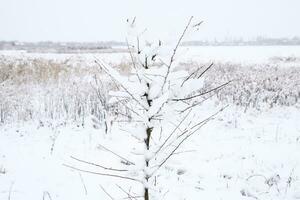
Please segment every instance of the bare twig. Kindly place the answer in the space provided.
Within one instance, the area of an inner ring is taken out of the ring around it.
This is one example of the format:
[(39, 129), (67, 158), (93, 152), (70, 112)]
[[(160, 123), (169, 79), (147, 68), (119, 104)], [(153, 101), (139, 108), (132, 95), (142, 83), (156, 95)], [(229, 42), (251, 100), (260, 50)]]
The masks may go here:
[(52, 200), (52, 198), (49, 192), (48, 191), (44, 191), (43, 194), (43, 200), (46, 200), (46, 196), (48, 196), (48, 200)]
[(125, 172), (129, 170), (121, 169), (117, 169), (109, 167), (105, 167), (105, 166), (90, 162), (79, 159), (73, 156), (70, 156), (71, 158), (79, 162), (80, 162), (91, 165), (102, 168), (102, 169), (107, 170), (121, 172)]
[(140, 54), (141, 52), (139, 42), (140, 44), (139, 39), (139, 37), (137, 37), (137, 51), (138, 49), (137, 54)]
[(190, 110), (178, 124), (169, 135), (162, 144), (156, 152), (157, 155), (158, 153), (164, 146), (172, 136), (177, 130), (180, 126), (185, 120), (191, 112), (193, 110)]
[(125, 162), (131, 165), (135, 165), (135, 163), (130, 161), (122, 156), (121, 156), (118, 154), (112, 151), (104, 146), (100, 144), (98, 145), (101, 149), (102, 148), (107, 151), (120, 158), (125, 161), (127, 161)]
[(126, 38), (126, 42), (127, 46), (131, 59), (134, 70), (135, 69), (137, 77), (138, 77), (139, 81), (140, 83), (141, 81), (141, 79), (138, 73), (138, 70), (136, 66), (136, 62), (135, 61), (132, 53), (129, 46), (128, 40)]
[(88, 194), (86, 186), (82, 176), (80, 172), (78, 172), (81, 182), (84, 188), (85, 195), (87, 195)]
[(179, 138), (185, 134), (189, 132), (188, 131), (193, 129), (200, 125), (200, 126), (204, 126), (202, 125), (205, 124), (209, 121), (212, 120), (212, 119), (226, 108), (228, 107), (228, 105), (224, 107), (223, 107), (215, 113), (210, 116), (207, 118), (196, 124), (189, 129), (186, 129), (183, 133), (176, 137)]
[(203, 126), (204, 124), (200, 126), (195, 130), (191, 133), (187, 135), (185, 135), (187, 136), (183, 138), (179, 143), (172, 151), (161, 163), (162, 164), (159, 164), (156, 170), (154, 170), (153, 174), (151, 174), (152, 177), (154, 173), (160, 168), (168, 161), (170, 157), (174, 155), (174, 154), (181, 145), (191, 136)]
[(114, 200), (114, 198), (104, 189), (105, 188), (101, 186), (103, 185), (99, 185), (103, 192), (112, 200)]
[(117, 184), (115, 185), (123, 192), (127, 195), (130, 200), (135, 199), (137, 200), (137, 198), (133, 196), (125, 190), (120, 186)]
[(183, 153), (187, 153), (198, 152), (195, 150), (187, 150), (185, 151), (175, 152), (174, 155), (183, 154)]
[(219, 86), (204, 92), (191, 96), (182, 98), (175, 98), (171, 100), (173, 101), (181, 101), (188, 100), (198, 97), (202, 96), (209, 93), (220, 89), (232, 82), (233, 81), (229, 81)]
[(132, 112), (138, 116), (142, 118), (142, 116), (137, 112), (133, 109), (129, 107), (123, 102), (120, 100), (118, 99), (120, 98), (117, 98), (118, 102), (119, 102), (125, 107)]
[(14, 182), (12, 182), (10, 186), (9, 191), (8, 200), (11, 200), (11, 196), (13, 187), (14, 186)]
[(193, 17), (194, 16), (191, 16), (188, 22), (188, 23), (185, 28), (178, 41), (177, 42), (177, 43), (174, 49), (173, 50), (173, 54), (171, 56), (170, 62), (167, 67), (167, 72), (164, 79), (161, 90), (163, 91), (163, 89), (167, 81), (170, 71), (172, 65), (174, 61), (175, 56), (179, 46), (180, 45), (183, 38), (192, 21)]
[(203, 66), (201, 67), (199, 67), (193, 72), (182, 82), (181, 87), (183, 86), (185, 82), (189, 80), (192, 76), (198, 73), (201, 68), (203, 68)]
[(211, 63), (198, 77), (199, 78), (203, 76), (214, 64), (215, 63)]
[(65, 164), (62, 165), (69, 168), (70, 168), (74, 170), (76, 170), (82, 172), (88, 173), (96, 175), (105, 176), (113, 177), (117, 178), (130, 180), (138, 182), (142, 182), (139, 180), (134, 178), (118, 175), (114, 174), (102, 173), (91, 171), (81, 169)]
[(201, 101), (194, 103), (186, 108), (182, 110), (178, 110), (178, 112), (183, 113), (190, 109), (199, 105), (203, 103), (207, 100), (214, 96), (215, 95), (217, 94), (215, 93), (213, 94), (212, 94), (208, 97), (204, 99)]
[[(157, 167), (151, 175), (151, 176), (160, 168), (170, 159), (170, 157), (174, 155), (174, 154), (181, 145), (190, 137), (195, 133), (209, 121), (215, 116), (219, 113), (223, 111), (227, 106), (220, 109), (220, 110), (209, 117), (193, 126), (190, 130), (194, 129), (192, 128), (197, 128), (191, 132), (184, 137), (175, 147), (161, 163)], [(184, 133), (177, 137), (176, 141), (179, 138), (184, 135)], [(187, 133), (188, 133), (188, 130), (184, 132)]]

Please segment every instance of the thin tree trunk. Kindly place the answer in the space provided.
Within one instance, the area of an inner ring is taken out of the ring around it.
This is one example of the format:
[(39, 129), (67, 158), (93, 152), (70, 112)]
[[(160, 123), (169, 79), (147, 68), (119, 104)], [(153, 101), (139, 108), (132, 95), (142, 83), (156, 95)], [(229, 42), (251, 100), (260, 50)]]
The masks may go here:
[[(148, 151), (149, 150), (150, 146), (151, 135), (153, 128), (154, 127), (147, 127), (146, 132), (147, 136), (145, 140), (145, 144)], [(149, 200), (149, 193), (148, 184), (144, 187), (144, 200)], [(148, 98), (148, 93), (145, 94), (145, 95), (147, 102), (148, 106), (150, 107), (152, 102), (153, 101)], [(148, 157), (145, 161), (146, 168), (147, 167), (149, 166), (149, 162)], [(145, 178), (145, 179), (147, 183), (148, 183), (149, 178), (147, 174)], [(149, 92), (150, 87), (149, 83), (148, 85), (147, 83), (148, 90)], [(145, 63), (146, 69), (147, 67), (147, 61), (146, 59)], [(151, 118), (149, 118), (148, 120), (150, 123), (151, 119)]]
[[(150, 147), (150, 141), (151, 135), (153, 128), (148, 127), (146, 130), (147, 134), (147, 138), (145, 140), (145, 144), (148, 151)], [(149, 200), (149, 192), (148, 185), (144, 187), (144, 200)], [(147, 168), (149, 166), (149, 162), (146, 158), (145, 163)], [(149, 178), (147, 175), (145, 178), (147, 183), (148, 183)]]
[(148, 188), (145, 188), (144, 193), (144, 200), (149, 200), (149, 195)]

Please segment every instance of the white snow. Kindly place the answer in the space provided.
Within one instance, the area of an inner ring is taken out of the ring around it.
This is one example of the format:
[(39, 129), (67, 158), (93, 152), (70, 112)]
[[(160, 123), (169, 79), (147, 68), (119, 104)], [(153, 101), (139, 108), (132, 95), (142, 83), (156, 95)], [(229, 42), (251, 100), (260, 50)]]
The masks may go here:
[[(298, 110), (294, 108), (278, 108), (262, 113), (254, 111), (244, 113), (239, 108), (230, 107), (222, 113), (212, 122), (203, 127), (194, 137), (179, 150), (178, 155), (174, 156), (157, 176), (157, 185), (156, 189), (161, 188), (163, 192), (170, 191), (166, 194), (165, 199), (249, 199), (253, 198), (266, 199), (298, 199), (300, 191), (300, 170), (299, 166), (300, 150), (300, 115)], [(11, 199), (19, 200), (30, 199), (42, 199), (45, 193), (49, 193), (52, 199), (62, 200), (67, 199), (109, 199), (99, 187), (100, 184), (109, 191), (112, 196), (117, 197), (125, 194), (117, 188), (116, 183), (127, 189), (127, 192), (131, 185), (133, 190), (140, 187), (130, 181), (104, 177), (81, 172), (67, 168), (62, 164), (66, 164), (86, 170), (102, 171), (98, 168), (80, 163), (70, 158), (70, 156), (112, 167), (123, 168), (127, 166), (122, 164), (118, 158), (108, 152), (99, 149), (98, 144), (109, 147), (122, 156), (126, 157), (129, 155), (122, 155), (126, 149), (133, 148), (134, 139), (128, 140), (127, 134), (121, 131), (113, 131), (112, 137), (106, 137), (103, 131), (96, 130), (91, 127), (75, 127), (50, 124), (42, 128), (33, 123), (27, 123), (11, 126), (2, 126), (0, 130), (0, 164), (2, 171), (0, 175), (0, 199), (7, 199), (9, 195)], [(204, 117), (214, 110), (213, 104), (209, 104), (197, 111)], [(272, 177), (276, 177), (273, 185), (265, 181), (271, 181)], [(147, 156), (152, 156), (150, 151)]]
[[(300, 199), (300, 112), (297, 106), (276, 106), (259, 110), (242, 107), (231, 105), (204, 126), (170, 158), (159, 171), (155, 171), (157, 166), (145, 167), (144, 160), (157, 159), (157, 165), (173, 146), (163, 149), (163, 156), (155, 156), (155, 152), (144, 149), (145, 128), (128, 122), (114, 123), (115, 118), (109, 118), (112, 122), (109, 133), (105, 135), (105, 127), (99, 124), (96, 130), (91, 117), (85, 118), (83, 123), (41, 118), (37, 121), (33, 120), (18, 121), (0, 125), (0, 199), (21, 200), (69, 200), (119, 199), (128, 198), (127, 191), (139, 197), (146, 185), (151, 191), (151, 199), (182, 200), (208, 199), (237, 200), (243, 199), (282, 200)], [(204, 62), (213, 59), (224, 62), (249, 62), (264, 63), (277, 56), (300, 56), (300, 47), (225, 47), (196, 47), (187, 55), (179, 55), (186, 61), (200, 60)], [(130, 91), (140, 103), (139, 96), (145, 92), (142, 83), (147, 82), (147, 74), (157, 81), (149, 95), (155, 105), (148, 110), (148, 115), (153, 117), (168, 100), (171, 94), (160, 92), (163, 79), (157, 75), (166, 73), (166, 70), (151, 69), (139, 72), (143, 79), (141, 84), (124, 84), (124, 82), (136, 82), (131, 76), (124, 80), (113, 69), (108, 68), (110, 74)], [(211, 99), (194, 108), (188, 118), (191, 124), (184, 122), (173, 135), (178, 138), (187, 125), (191, 126), (213, 114), (224, 105)], [(162, 127), (167, 132), (171, 132), (179, 122), (176, 113), (165, 110), (163, 125), (151, 124), (143, 124), (154, 126), (153, 133), (156, 135), (152, 142), (157, 142)], [(155, 184), (111, 177), (93, 174), (88, 172), (119, 174), (81, 161), (89, 162), (113, 169), (126, 170), (122, 175), (143, 181), (144, 176), (155, 173)], [(24, 57), (47, 57), (47, 59), (65, 59), (66, 55), (52, 55), (8, 52), (1, 52), (1, 55), (14, 59)], [(184, 85), (182, 93), (177, 94), (185, 96), (202, 87), (204, 80), (189, 79)], [(108, 62), (122, 63), (122, 59), (128, 59), (128, 55), (120, 54), (106, 54), (98, 57)], [(95, 55), (67, 55), (77, 60), (91, 64)], [(169, 81), (181, 80), (186, 73), (170, 74)], [(36, 110), (45, 108), (37, 94), (34, 106)], [(23, 100), (26, 105), (31, 96), (26, 93), (13, 101)], [(110, 92), (110, 95), (120, 98), (131, 96), (120, 92)], [(48, 88), (50, 95), (55, 96), (59, 88)], [(166, 109), (177, 109), (180, 105), (170, 104)], [(20, 95), (24, 86), (20, 86), (17, 91)], [(15, 110), (26, 108), (25, 106), (15, 107)], [(298, 67), (298, 62), (288, 63)], [(3, 82), (0, 89), (7, 87)], [(50, 96), (47, 102), (52, 105)], [(36, 90), (34, 84), (31, 92)], [(276, 62), (278, 65), (287, 63)], [(104, 81), (109, 80), (105, 76)]]

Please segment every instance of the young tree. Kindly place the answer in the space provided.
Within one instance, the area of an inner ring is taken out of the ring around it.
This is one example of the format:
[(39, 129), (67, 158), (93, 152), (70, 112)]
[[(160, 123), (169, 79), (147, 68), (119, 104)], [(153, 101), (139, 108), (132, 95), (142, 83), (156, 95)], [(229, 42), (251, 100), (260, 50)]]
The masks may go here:
[[(134, 169), (136, 173), (128, 173), (128, 170), (119, 170), (100, 166), (104, 171), (108, 171), (108, 173), (97, 174), (137, 181), (143, 184), (143, 200), (150, 200), (151, 189), (156, 183), (156, 176), (159, 171), (185, 142), (205, 124), (213, 118), (221, 110), (205, 119), (200, 121), (193, 120), (193, 109), (202, 103), (202, 97), (225, 86), (228, 82), (215, 88), (209, 90), (205, 90), (204, 85), (203, 75), (213, 64), (204, 69), (200, 68), (189, 74), (186, 69), (180, 69), (176, 68), (176, 54), (181, 43), (185, 35), (191, 32), (198, 30), (202, 22), (194, 23), (191, 17), (175, 45), (172, 49), (169, 57), (166, 57), (161, 54), (165, 47), (162, 41), (151, 42), (143, 40), (143, 36), (144, 32), (135, 32), (136, 25), (135, 20), (128, 21), (129, 27), (134, 34), (130, 41), (135, 41), (134, 45), (128, 42), (128, 48), (132, 62), (132, 73), (128, 76), (122, 76), (117, 70), (100, 60), (96, 59), (96, 62), (112, 80), (118, 86), (119, 90), (110, 92), (110, 102), (119, 102), (131, 112), (132, 123), (138, 124), (139, 128), (132, 132), (132, 136), (136, 138), (139, 144), (142, 144), (144, 149), (140, 157), (143, 163), (140, 165), (120, 156), (126, 165), (137, 165)], [(177, 123), (172, 130), (166, 128), (166, 122), (170, 120), (171, 115), (174, 124), (174, 117)], [(75, 160), (89, 164), (94, 164), (77, 159)], [(110, 151), (108, 147), (106, 150)]]

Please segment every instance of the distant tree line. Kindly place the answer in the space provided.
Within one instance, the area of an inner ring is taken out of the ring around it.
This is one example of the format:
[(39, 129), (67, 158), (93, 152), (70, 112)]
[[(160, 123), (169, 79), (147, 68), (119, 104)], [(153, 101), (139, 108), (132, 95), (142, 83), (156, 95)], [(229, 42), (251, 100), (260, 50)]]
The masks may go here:
[(251, 40), (245, 40), (241, 38), (237, 39), (228, 38), (223, 40), (218, 40), (216, 39), (212, 41), (207, 40), (199, 41), (188, 41), (183, 43), (183, 45), (188, 46), (287, 46), (300, 45), (300, 37), (286, 38), (275, 38), (261, 37), (261, 36)]
[[(126, 50), (127, 44), (124, 42), (115, 41), (97, 42), (53, 42), (49, 41), (37, 42), (30, 42), (8, 41), (0, 41), (0, 50), (24, 50), (28, 52), (42, 52), (65, 53), (72, 53), (93, 52), (106, 51), (111, 49), (115, 49), (122, 48), (118, 50)], [(222, 40), (203, 40), (185, 41), (180, 45), (187, 46), (293, 46), (300, 45), (300, 37), (286, 38), (274, 38), (262, 37), (258, 37), (252, 40), (236, 39), (229, 38)]]
[(0, 41), (0, 50), (23, 50), (29, 52), (43, 52), (64, 53), (89, 52), (95, 52), (100, 51), (107, 50), (112, 48), (112, 46), (122, 46), (122, 43), (118, 42), (111, 41), (105, 42), (53, 42), (49, 41), (37, 42), (30, 42), (8, 41)]

